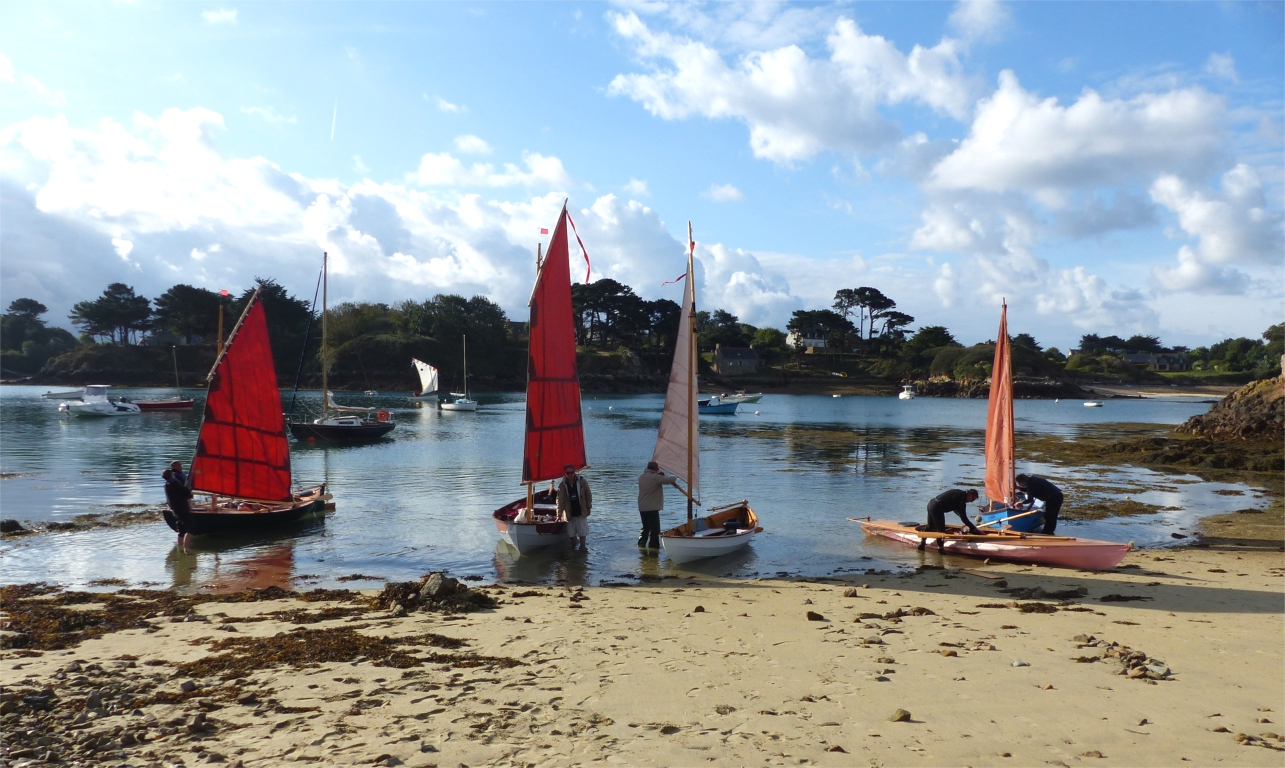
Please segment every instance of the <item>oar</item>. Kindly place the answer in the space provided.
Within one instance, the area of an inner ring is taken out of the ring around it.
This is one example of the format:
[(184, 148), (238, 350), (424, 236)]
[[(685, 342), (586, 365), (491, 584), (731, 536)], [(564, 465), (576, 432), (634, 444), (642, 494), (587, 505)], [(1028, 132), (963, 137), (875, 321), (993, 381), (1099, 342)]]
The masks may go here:
[(978, 525), (979, 529), (1004, 523), (1039, 513), (1042, 514), (1043, 510), (1036, 510), (1032, 510), (1021, 514), (1011, 516), (998, 520), (993, 521)]

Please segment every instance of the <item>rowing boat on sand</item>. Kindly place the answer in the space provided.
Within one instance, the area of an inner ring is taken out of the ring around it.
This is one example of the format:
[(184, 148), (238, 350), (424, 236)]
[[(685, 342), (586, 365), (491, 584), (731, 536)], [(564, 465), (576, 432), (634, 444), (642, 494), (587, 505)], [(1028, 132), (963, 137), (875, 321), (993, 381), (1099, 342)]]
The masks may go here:
[(853, 522), (859, 523), (867, 536), (878, 536), (917, 548), (925, 544), (946, 553), (1014, 562), (1092, 570), (1106, 570), (1116, 567), (1133, 546), (1132, 542), (1124, 544), (1097, 540), (1019, 532), (1010, 530), (990, 532), (979, 535), (967, 534), (960, 526), (948, 526), (945, 532), (918, 531), (915, 523), (849, 518)]

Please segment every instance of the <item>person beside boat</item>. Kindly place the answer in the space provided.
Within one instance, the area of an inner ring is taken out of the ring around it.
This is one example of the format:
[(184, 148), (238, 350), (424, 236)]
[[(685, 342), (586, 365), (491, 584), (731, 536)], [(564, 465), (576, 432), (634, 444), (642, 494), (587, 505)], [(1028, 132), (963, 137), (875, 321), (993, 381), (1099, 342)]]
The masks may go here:
[(965, 490), (956, 488), (942, 493), (930, 501), (927, 506), (928, 523), (921, 530), (932, 532), (946, 532), (946, 526), (945, 520), (947, 512), (954, 512), (960, 517), (970, 534), (977, 535), (983, 534), (969, 518), (967, 512), (967, 504), (977, 500), (980, 494), (974, 489)]
[(170, 469), (176, 482), (186, 487), (190, 487), (189, 476), (183, 472), (183, 462), (176, 460), (170, 463)]
[(577, 474), (575, 466), (569, 464), (564, 467), (564, 476), (558, 485), (556, 505), (558, 514), (567, 520), (567, 534), (573, 541), (578, 537), (581, 548), (587, 546), (588, 525), (587, 518), (591, 514), (592, 495), (586, 480)]
[(657, 462), (652, 461), (647, 464), (646, 470), (638, 477), (639, 492), (638, 497), (638, 505), (642, 527), (637, 546), (655, 549), (660, 548), (660, 513), (663, 509), (664, 499), (664, 485), (676, 485), (677, 478), (661, 471)]
[(1059, 512), (1064, 500), (1063, 492), (1055, 485), (1046, 479), (1038, 476), (1022, 474), (1018, 474), (1014, 479), (1017, 489), (1031, 498), (1046, 503), (1043, 514), (1044, 524), (1042, 533), (1046, 535), (1054, 534), (1057, 524)]
[(181, 472), (176, 475), (174, 469), (167, 469), (161, 474), (165, 482), (164, 489), (169, 510), (163, 510), (163, 516), (166, 522), (178, 535), (178, 543), (182, 546), (190, 542), (191, 502), (193, 495), (192, 490), (187, 486), (186, 479)]

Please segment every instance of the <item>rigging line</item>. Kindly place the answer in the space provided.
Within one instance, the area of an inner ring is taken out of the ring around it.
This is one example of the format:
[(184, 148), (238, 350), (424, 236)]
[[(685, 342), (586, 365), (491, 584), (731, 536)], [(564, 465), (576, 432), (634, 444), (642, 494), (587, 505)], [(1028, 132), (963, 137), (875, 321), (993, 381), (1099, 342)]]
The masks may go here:
[(321, 283), (321, 273), (319, 273), (318, 281), (309, 315), (309, 320), (305, 334), (299, 362), (294, 383), (290, 408), (287, 415), (292, 417), (294, 412), (301, 378), (302, 370), (306, 356), (307, 347), (311, 334), (314, 318), (317, 299), (320, 291)]

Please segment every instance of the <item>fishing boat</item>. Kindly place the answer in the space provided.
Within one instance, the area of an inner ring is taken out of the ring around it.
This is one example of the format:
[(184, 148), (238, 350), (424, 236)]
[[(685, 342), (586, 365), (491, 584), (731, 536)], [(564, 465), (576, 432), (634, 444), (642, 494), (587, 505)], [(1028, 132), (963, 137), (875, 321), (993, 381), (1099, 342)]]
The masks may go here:
[(1099, 401), (1087, 401), (1083, 403), (1084, 407), (1094, 408), (1098, 408), (1103, 407), (1103, 402)]
[(578, 380), (570, 281), (568, 236), (565, 228), (569, 218), (565, 205), (542, 261), (537, 247), (536, 281), (529, 302), (528, 374), (522, 482), (526, 487), (526, 496), (505, 505), (492, 514), (502, 540), (523, 553), (566, 541), (567, 521), (558, 518), (554, 488), (536, 492), (533, 484), (562, 477), (567, 464), (580, 469), (586, 467), (580, 387)]
[(912, 384), (904, 384), (898, 396), (899, 400), (912, 400), (916, 398), (917, 394), (915, 388)]
[(917, 547), (927, 541), (942, 552), (978, 558), (987, 558), (1012, 562), (1094, 570), (1106, 570), (1116, 567), (1132, 548), (1134, 544), (1038, 534), (1009, 530), (988, 532), (981, 535), (970, 535), (960, 526), (948, 526), (945, 533), (918, 531), (915, 523), (849, 518), (853, 522), (859, 523), (867, 536), (877, 536)]
[(748, 393), (742, 390), (732, 394), (722, 394), (718, 396), (723, 402), (746, 403), (758, 403), (763, 396), (763, 393)]
[(693, 507), (700, 503), (699, 486), (699, 432), (696, 384), (698, 345), (695, 332), (694, 242), (689, 221), (688, 227), (689, 243), (682, 309), (665, 401), (652, 458), (661, 468), (687, 484), (686, 490), (675, 484), (687, 498), (687, 522), (660, 534), (662, 546), (671, 560), (678, 564), (732, 553), (748, 545), (754, 536), (761, 531), (756, 514), (746, 500), (713, 508), (706, 517), (695, 517)]
[(336, 405), (328, 386), (328, 373), (329, 367), (327, 322), (328, 278), (328, 254), (323, 252), (322, 287), (322, 334), (321, 347), (322, 369), (322, 412), (319, 418), (311, 420), (291, 421), (288, 426), (295, 440), (316, 440), (340, 442), (365, 442), (382, 438), (396, 427), (388, 410), (369, 407), (353, 407)]
[[(194, 400), (190, 398), (183, 398), (181, 394), (173, 397), (156, 400), (150, 400), (134, 401), (142, 411), (163, 411), (188, 410), (194, 407)], [(178, 371), (176, 347), (172, 347), (172, 355), (175, 377), (175, 392), (181, 392), (181, 386)]]
[(265, 312), (256, 289), (208, 375), (208, 393), (191, 472), (191, 487), (195, 493), (188, 530), (195, 535), (226, 531), (251, 531), (294, 522), (306, 516), (322, 513), (329, 498), (324, 484), (293, 491), (289, 448), (275, 368), (270, 345)]
[(47, 391), (40, 396), (44, 399), (57, 400), (71, 400), (80, 399), (83, 395), (83, 390), (72, 390), (60, 392)]
[(1006, 302), (1002, 307), (991, 377), (985, 443), (985, 463), (986, 467), (985, 488), (988, 504), (983, 506), (978, 522), (984, 526), (1000, 529), (1007, 527), (1020, 532), (1033, 532), (1043, 527), (1041, 510), (1028, 503), (1018, 504), (1015, 488), (1015, 441), (1013, 407), (1013, 384), (1010, 341), (1007, 331)]
[(417, 359), (413, 358), (411, 362), (419, 376), (421, 384), (420, 391), (412, 393), (408, 396), (410, 400), (418, 402), (436, 402), (438, 398), (438, 370), (434, 367)]
[(735, 401), (729, 402), (724, 400), (719, 396), (712, 396), (705, 399), (699, 399), (697, 400), (699, 414), (714, 415), (731, 415), (736, 413), (740, 403)]
[(446, 411), (473, 412), (477, 410), (478, 402), (469, 397), (467, 367), (467, 337), (463, 336), (463, 375), (464, 389), (463, 393), (449, 392), (449, 399), (439, 402), (439, 409)]
[(79, 400), (71, 400), (60, 403), (58, 407), (60, 416), (69, 417), (92, 418), (128, 416), (141, 413), (140, 407), (124, 398), (113, 398), (108, 395), (109, 385), (87, 385)]

